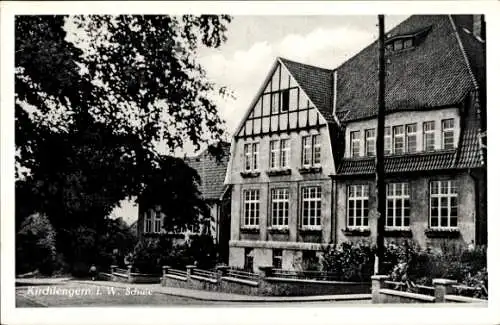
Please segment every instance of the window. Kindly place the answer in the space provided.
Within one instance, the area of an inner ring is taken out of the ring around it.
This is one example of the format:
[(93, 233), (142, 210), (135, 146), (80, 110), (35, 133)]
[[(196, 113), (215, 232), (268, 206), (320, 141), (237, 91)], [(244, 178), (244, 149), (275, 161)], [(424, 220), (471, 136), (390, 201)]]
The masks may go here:
[(385, 127), (384, 130), (384, 155), (390, 155), (391, 153), (391, 127)]
[(257, 227), (259, 224), (259, 204), (260, 206), (259, 197), (259, 190), (244, 190), (244, 213), (243, 211), (244, 220), (243, 225), (247, 227)]
[(408, 183), (393, 183), (387, 184), (386, 191), (387, 198), (386, 199), (386, 227), (409, 227), (410, 205), (409, 187)]
[(390, 52), (393, 51), (393, 43), (390, 43), (386, 44), (386, 50)]
[(304, 167), (308, 167), (312, 165), (320, 165), (321, 161), (321, 145), (319, 135), (309, 135), (302, 138), (302, 164)]
[(289, 139), (281, 139), (280, 142), (280, 167), (285, 168), (289, 167), (290, 153), (290, 143)]
[(312, 135), (313, 153), (313, 164), (315, 165), (319, 165), (321, 162), (321, 145), (319, 137), (319, 135)]
[(423, 128), (424, 140), (423, 138), (424, 151), (434, 151), (435, 149), (435, 122), (433, 121), (423, 122)]
[(290, 155), (290, 139), (282, 139), (280, 140), (271, 140), (270, 145), (270, 168), (275, 169), (280, 167), (285, 168), (289, 167)]
[(397, 155), (398, 154), (403, 154), (404, 152), (404, 130), (403, 126), (394, 126), (393, 129), (393, 153)]
[(365, 130), (365, 152), (366, 156), (374, 156), (375, 154), (375, 129), (367, 129), (369, 130)]
[(289, 189), (272, 189), (271, 194), (271, 223), (272, 227), (288, 227), (289, 205)]
[(280, 150), (279, 145), (279, 140), (271, 140), (270, 143), (270, 168), (278, 168), (279, 164), (279, 160), (280, 154), (279, 155)]
[(409, 48), (413, 46), (413, 39), (409, 38), (411, 39), (408, 39), (404, 40), (403, 47), (403, 48), (407, 49), (405, 48)]
[(432, 181), (430, 185), (430, 228), (453, 228), (457, 227), (458, 211), (458, 190), (456, 181), (450, 180), (446, 181)]
[(348, 188), (348, 220), (347, 224), (348, 228), (353, 228), (368, 227), (368, 209), (369, 211), (368, 202), (369, 199), (368, 194), (368, 185), (349, 185)]
[(162, 215), (161, 211), (155, 211), (155, 215), (154, 230), (155, 233), (159, 233), (161, 232), (162, 224)]
[(278, 113), (279, 111), (279, 110), (280, 92), (273, 92), (275, 93), (271, 93), (271, 112), (274, 113)]
[(450, 150), (454, 148), (454, 119), (444, 119), (446, 120), (442, 120), (442, 148), (445, 150)]
[(394, 43), (394, 50), (397, 51), (402, 49), (403, 47), (403, 41), (401, 40), (396, 40)]
[(414, 153), (416, 152), (417, 140), (417, 125), (415, 122), (414, 124), (410, 124), (406, 125), (406, 144), (407, 152), (410, 153)]
[(351, 131), (350, 135), (351, 145), (351, 157), (359, 157), (360, 153), (360, 131)]
[(282, 264), (283, 250), (281, 249), (273, 249), (273, 267), (277, 269), (281, 269), (282, 268)]
[(321, 227), (321, 187), (317, 186), (313, 187), (308, 187), (302, 188), (302, 228), (317, 228)]
[(316, 254), (316, 251), (308, 250), (302, 252), (302, 261), (303, 265), (302, 266), (304, 271), (310, 271), (317, 270), (318, 264), (318, 258)]
[(281, 112), (287, 112), (289, 109), (290, 97), (290, 93), (289, 89), (288, 89), (281, 91)]
[(145, 221), (144, 228), (144, 233), (151, 233), (153, 230), (153, 225), (151, 212), (150, 214), (149, 211), (144, 213), (144, 223)]
[(258, 168), (259, 145), (259, 144), (260, 143), (257, 142), (253, 143), (247, 143), (244, 145), (244, 149), (245, 169), (246, 171), (257, 170)]
[(253, 248), (249, 248), (247, 247), (244, 252), (245, 256), (244, 263), (244, 269), (248, 272), (253, 272), (253, 264), (254, 257)]

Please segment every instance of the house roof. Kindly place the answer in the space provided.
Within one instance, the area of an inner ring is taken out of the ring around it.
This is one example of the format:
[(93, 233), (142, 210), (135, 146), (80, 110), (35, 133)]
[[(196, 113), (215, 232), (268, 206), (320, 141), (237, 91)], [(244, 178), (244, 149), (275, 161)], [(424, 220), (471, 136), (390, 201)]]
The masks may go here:
[(225, 189), (224, 181), (230, 153), (230, 143), (222, 143), (222, 153), (218, 160), (216, 156), (215, 156), (207, 149), (196, 156), (192, 157), (186, 157), (185, 160), (187, 164), (198, 172), (201, 182), (199, 189), (204, 199), (211, 200), (219, 200)]
[[(439, 151), (427, 153), (406, 154), (399, 156), (388, 156), (384, 158), (385, 173), (395, 173), (427, 171), (453, 169), (472, 168), (483, 166), (483, 159), (478, 138), (479, 130), (474, 128), (464, 131), (462, 145), (459, 149), (448, 151)], [(369, 175), (375, 173), (375, 157), (364, 157), (362, 158), (346, 158), (342, 159), (337, 172), (338, 175)]]
[(326, 69), (293, 61), (283, 58), (279, 58), (298, 83), (300, 87), (307, 95), (313, 103), (320, 111), (328, 123), (333, 123), (335, 120), (332, 113), (333, 81), (333, 70)]
[[(466, 58), (482, 57), (479, 52), (483, 51), (479, 41), (466, 33), (459, 27), (455, 29), (455, 25), (450, 17), (445, 15), (416, 15), (409, 18), (387, 33), (391, 38), (398, 35), (414, 34), (424, 30), (429, 30), (421, 35), (419, 40), (414, 48), (387, 54), (386, 74), (386, 111), (417, 110), (423, 110), (454, 105), (461, 102), (476, 86), (476, 78), (480, 78), (482, 59), (476, 59), (470, 63)], [(369, 45), (356, 55), (338, 67), (337, 104), (336, 104), (338, 115), (342, 115), (341, 122), (345, 122), (367, 118), (372, 118), (377, 115), (378, 99), (378, 45), (377, 41)]]

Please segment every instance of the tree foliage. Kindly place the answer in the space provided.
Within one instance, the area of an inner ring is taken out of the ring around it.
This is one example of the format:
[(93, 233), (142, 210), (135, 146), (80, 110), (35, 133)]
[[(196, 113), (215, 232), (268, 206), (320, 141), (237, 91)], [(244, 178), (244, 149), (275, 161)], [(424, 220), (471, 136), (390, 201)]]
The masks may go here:
[(46, 212), (57, 227), (66, 225), (67, 220), (92, 224), (107, 215), (117, 203), (126, 196), (139, 195), (146, 186), (146, 176), (154, 172), (162, 160), (153, 143), (162, 139), (169, 149), (181, 148), (187, 139), (195, 144), (220, 140), (222, 133), (222, 125), (213, 98), (220, 90), (208, 80), (202, 67), (196, 61), (199, 46), (219, 47), (225, 40), (226, 27), (230, 20), (228, 16), (80, 16), (74, 17), (52, 16), (16, 16), (16, 133), (17, 167), (26, 167), (30, 172), (23, 182), (28, 185), (18, 187), (33, 203), (33, 210)]
[(54, 271), (56, 260), (56, 234), (46, 215), (36, 213), (26, 218), (16, 235), (16, 273), (20, 274), (37, 270), (42, 274), (49, 275)]

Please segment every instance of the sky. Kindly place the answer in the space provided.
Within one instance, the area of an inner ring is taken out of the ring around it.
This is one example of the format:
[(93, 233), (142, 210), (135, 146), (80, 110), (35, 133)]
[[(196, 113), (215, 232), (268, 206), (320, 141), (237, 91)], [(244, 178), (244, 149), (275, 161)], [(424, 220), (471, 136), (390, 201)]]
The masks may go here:
[[(244, 115), (271, 67), (277, 57), (283, 57), (300, 62), (331, 69), (335, 68), (378, 38), (377, 16), (234, 16), (228, 27), (227, 42), (217, 49), (202, 48), (199, 52), (199, 61), (206, 69), (208, 78), (219, 86), (228, 86), (235, 96), (234, 100), (217, 98), (221, 116), (226, 122), (226, 129), (229, 134), (233, 133)], [(123, 200), (122, 206), (112, 212), (117, 217), (121, 216), (130, 223), (137, 219), (137, 206)], [(386, 16), (386, 32), (402, 21), (408, 16)], [(188, 150), (186, 154), (194, 154)]]

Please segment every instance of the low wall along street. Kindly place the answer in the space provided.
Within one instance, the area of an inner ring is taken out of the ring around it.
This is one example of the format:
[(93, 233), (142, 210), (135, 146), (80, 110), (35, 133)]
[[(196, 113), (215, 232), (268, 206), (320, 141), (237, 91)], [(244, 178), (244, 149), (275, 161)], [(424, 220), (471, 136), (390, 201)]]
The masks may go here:
[(188, 266), (186, 271), (172, 269), (168, 267), (163, 268), (162, 286), (177, 287), (201, 290), (205, 290), (247, 295), (264, 296), (306, 296), (327, 295), (350, 294), (365, 294), (370, 293), (370, 283), (358, 282), (325, 281), (302, 279), (295, 279), (275, 277), (272, 276), (272, 268), (268, 267), (261, 267), (260, 273), (256, 274), (240, 271), (232, 270), (227, 267), (219, 267), (216, 272), (211, 272), (197, 269), (193, 266)]

